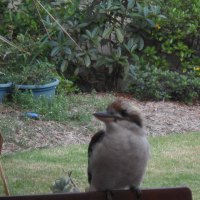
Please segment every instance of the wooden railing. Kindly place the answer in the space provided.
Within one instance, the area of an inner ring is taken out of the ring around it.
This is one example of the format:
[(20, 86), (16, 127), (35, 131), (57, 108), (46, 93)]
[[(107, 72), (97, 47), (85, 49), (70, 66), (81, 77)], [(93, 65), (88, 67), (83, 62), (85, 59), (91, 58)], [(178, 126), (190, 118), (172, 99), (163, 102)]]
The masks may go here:
[[(0, 200), (107, 200), (107, 196), (105, 192), (86, 192), (84, 193), (72, 193), (52, 194), (35, 195), (15, 196), (10, 196), (0, 197)], [(141, 191), (141, 195), (139, 199), (142, 200), (192, 200), (192, 194), (190, 189), (186, 187), (179, 187), (177, 188), (165, 188), (145, 189)], [(112, 191), (112, 200), (138, 200), (134, 191), (126, 190), (115, 190), (117, 191)]]

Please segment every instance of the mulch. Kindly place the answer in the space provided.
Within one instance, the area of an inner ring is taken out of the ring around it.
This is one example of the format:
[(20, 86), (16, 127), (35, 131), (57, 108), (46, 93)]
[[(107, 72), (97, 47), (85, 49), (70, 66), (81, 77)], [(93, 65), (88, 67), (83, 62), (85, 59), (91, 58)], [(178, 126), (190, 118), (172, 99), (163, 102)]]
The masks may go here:
[[(70, 124), (65, 124), (52, 121), (32, 120), (32, 119), (28, 121), (21, 118), (21, 112), (4, 106), (3, 107), (3, 103), (0, 107), (0, 122), (6, 118), (10, 118), (10, 124), (15, 123), (15, 124), (11, 130), (12, 132), (9, 137), (5, 137), (2, 153), (8, 153), (25, 150), (42, 148), (46, 148), (64, 145), (79, 144), (87, 144), (94, 133), (93, 131), (103, 128), (103, 124), (97, 122), (93, 118), (95, 127), (92, 132), (86, 125), (81, 125), (78, 127), (73, 126)], [(179, 133), (181, 134), (183, 133), (200, 132), (200, 104), (192, 105), (187, 105), (174, 102), (163, 102), (165, 101), (157, 102), (141, 102), (131, 97), (126, 95), (118, 94), (116, 98), (123, 98), (131, 102), (135, 106), (139, 108), (143, 113), (145, 121), (145, 126), (148, 134), (154, 136)], [(103, 94), (101, 94), (103, 98)]]

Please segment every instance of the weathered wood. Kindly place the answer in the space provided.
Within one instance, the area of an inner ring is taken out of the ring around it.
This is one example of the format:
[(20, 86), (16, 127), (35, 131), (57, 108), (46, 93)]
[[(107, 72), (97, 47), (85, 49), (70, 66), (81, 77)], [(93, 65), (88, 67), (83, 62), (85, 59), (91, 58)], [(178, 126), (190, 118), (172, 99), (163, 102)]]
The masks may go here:
[(3, 138), (0, 132), (0, 156), (1, 154), (1, 153), (3, 145)]
[[(104, 192), (88, 192), (84, 193), (73, 193), (63, 194), (65, 193), (59, 194), (54, 194), (34, 195), (16, 196), (4, 197), (0, 197), (0, 200), (106, 200), (106, 193)], [(140, 200), (192, 200), (192, 194), (190, 189), (186, 187), (182, 187), (178, 188), (170, 188), (146, 189), (142, 190), (142, 192)], [(129, 190), (125, 191), (125, 190), (121, 191), (117, 190), (119, 191), (112, 191), (112, 200), (137, 200), (137, 199), (134, 192)]]
[[(3, 167), (1, 163), (1, 159), (0, 162), (0, 178), (2, 179), (4, 191), (7, 196), (11, 195), (10, 194), (7, 182), (6, 177), (4, 173)], [(0, 156), (1, 154), (3, 143), (3, 138), (0, 132)]]

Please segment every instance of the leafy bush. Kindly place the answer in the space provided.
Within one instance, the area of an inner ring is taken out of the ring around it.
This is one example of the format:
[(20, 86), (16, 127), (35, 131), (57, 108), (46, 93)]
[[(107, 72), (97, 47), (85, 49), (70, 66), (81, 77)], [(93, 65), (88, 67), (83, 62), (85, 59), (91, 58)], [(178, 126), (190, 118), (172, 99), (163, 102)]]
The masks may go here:
[(10, 39), (14, 39), (19, 33), (25, 34), (26, 33), (31, 33), (37, 35), (42, 29), (42, 24), (38, 23), (39, 19), (38, 14), (36, 10), (34, 5), (34, 1), (30, 0), (21, 1), (21, 0), (12, 1), (4, 0), (1, 5), (5, 7), (2, 11), (3, 18), (2, 23), (2, 25), (0, 29), (0, 34), (5, 35)]
[(181, 74), (167, 70), (164, 71), (155, 67), (146, 66), (142, 69), (137, 67), (133, 67), (131, 71), (131, 82), (128, 91), (132, 93), (136, 97), (143, 100), (175, 100), (184, 102), (189, 103), (200, 99), (200, 78), (196, 77), (196, 79), (192, 73), (186, 74)]
[(52, 80), (53, 76), (52, 72), (56, 70), (55, 65), (53, 65), (45, 55), (47, 49), (47, 45), (41, 42), (43, 40), (32, 39), (31, 35), (25, 34), (18, 34), (16, 39), (14, 41), (16, 47), (10, 46), (4, 43), (0, 44), (0, 67), (2, 67), (2, 72), (9, 75), (11, 79), (9, 80), (17, 84), (41, 84), (46, 83)]
[[(0, 34), (6, 36), (10, 39), (15, 39), (19, 33), (23, 34), (31, 34), (33, 38), (39, 37), (43, 35), (48, 31), (43, 25), (51, 25), (53, 28), (55, 24), (49, 22), (49, 17), (44, 9), (43, 10), (36, 0), (18, 0), (12, 1), (8, 0), (4, 0), (0, 2), (1, 19)], [(73, 14), (78, 4), (79, 0), (74, 0), (73, 2), (69, 1), (59, 1), (52, 0), (48, 1), (42, 1), (42, 3), (47, 11), (48, 11), (56, 18), (60, 18), (64, 19), (69, 16)]]
[[(160, 18), (155, 18), (156, 28), (152, 30), (150, 37), (145, 39), (145, 49), (139, 53), (140, 58), (138, 67), (132, 69), (131, 74), (132, 79), (130, 84), (129, 91), (139, 98), (144, 99), (162, 100), (163, 99), (175, 100), (187, 102), (191, 102), (200, 99), (200, 72), (199, 68), (200, 64), (199, 53), (200, 46), (199, 33), (200, 32), (199, 25), (200, 18), (199, 14), (200, 10), (198, 5), (200, 1), (194, 0), (186, 2), (179, 0), (160, 1), (154, 0), (153, 4), (159, 4), (162, 12), (166, 17), (164, 20)], [(145, 66), (147, 67), (140, 67)]]
[[(165, 61), (166, 65), (164, 67), (166, 69), (182, 72), (191, 71), (200, 66), (199, 54), (200, 44), (200, 40), (199, 36), (200, 28), (199, 24), (200, 18), (199, 12), (200, 14), (199, 0), (184, 1), (180, 0), (172, 0), (166, 1), (160, 0), (159, 3), (162, 12), (166, 17), (165, 21), (158, 18), (155, 19), (155, 21), (157, 28), (152, 31), (151, 37), (147, 39), (150, 47), (155, 48), (154, 56), (156, 56), (161, 60)], [(149, 57), (145, 59), (146, 63), (150, 62), (154, 62), (155, 59), (153, 57)], [(156, 62), (155, 65), (159, 68), (163, 67), (163, 63)], [(156, 5), (159, 1), (155, 0), (153, 1)], [(146, 52), (142, 52), (144, 57)]]
[(79, 92), (79, 90), (77, 86), (75, 85), (73, 81), (67, 79), (62, 75), (60, 75), (59, 80), (59, 85), (57, 86), (57, 90), (56, 90), (58, 94), (63, 95), (67, 95), (71, 93)]
[[(60, 68), (60, 70), (70, 76), (74, 74), (79, 77), (79, 83), (90, 84), (95, 88), (100, 90), (111, 89), (118, 89), (119, 80), (127, 76), (129, 70), (130, 64), (135, 64), (139, 59), (135, 51), (141, 51), (144, 46), (144, 37), (147, 37), (151, 29), (155, 27), (154, 18), (161, 17), (159, 8), (155, 6), (143, 5), (134, 0), (127, 1), (119, 0), (108, 0), (94, 1), (96, 0), (88, 2), (84, 7), (80, 5), (76, 7), (76, 12), (64, 20), (60, 19), (60, 23), (65, 27), (75, 42), (65, 36), (62, 30), (58, 29), (56, 33), (51, 35), (53, 39), (49, 42), (52, 48), (51, 55), (52, 57)], [(98, 88), (101, 83), (102, 87)]]
[[(199, 34), (200, 30), (199, 27), (200, 15), (199, 0), (184, 1), (180, 0), (171, 0), (167, 1), (159, 0), (151, 0), (142, 1), (130, 0), (126, 1), (122, 0), (92, 0), (85, 4), (81, 0), (67, 1), (48, 1), (42, 2), (46, 10), (50, 12), (71, 36), (74, 40), (70, 39), (50, 16), (36, 1), (28, 0), (23, 0), (12, 1), (4, 0), (0, 2), (0, 33), (19, 47), (25, 50), (20, 52), (17, 49), (13, 54), (13, 49), (1, 46), (0, 51), (1, 56), (0, 65), (0, 71), (4, 74), (9, 74), (5, 71), (6, 65), (11, 74), (17, 71), (22, 75), (22, 71), (27, 72), (32, 66), (36, 66), (39, 59), (39, 63), (52, 61), (59, 69), (69, 80), (62, 79), (59, 91), (78, 91), (72, 82), (76, 80), (80, 88), (83, 84), (86, 89), (108, 90), (117, 90), (122, 79), (127, 77), (132, 65), (144, 66), (148, 65), (157, 67), (157, 69), (153, 67), (144, 69), (137, 69), (137, 73), (138, 77), (142, 77), (150, 84), (140, 83), (150, 88), (145, 98), (160, 99), (182, 99), (187, 98), (183, 95), (184, 91), (191, 90), (187, 94), (189, 100), (183, 101), (191, 101), (199, 96), (196, 81), (200, 75), (200, 64), (199, 51), (200, 47)], [(168, 85), (161, 79), (171, 80), (175, 83), (173, 87), (170, 80)], [(22, 78), (27, 80), (27, 76), (24, 73)], [(37, 75), (40, 71), (35, 70)], [(156, 83), (162, 82), (161, 86)], [(171, 70), (177, 72), (171, 72), (166, 70)], [(3, 80), (6, 76), (1, 76)], [(151, 76), (151, 80), (147, 78)]]
[[(52, 75), (58, 76), (55, 63), (51, 61), (49, 45), (44, 40), (50, 36), (50, 30), (54, 33), (56, 22), (51, 22), (50, 18), (45, 9), (57, 18), (65, 19), (74, 13), (78, 4), (79, 0), (72, 1), (52, 1), (42, 2), (45, 8), (44, 10), (39, 4), (38, 1), (26, 0), (20, 0), (12, 1), (4, 0), (0, 2), (0, 24), (1, 22), (0, 32), (0, 82), (11, 81), (20, 84), (41, 84), (46, 83), (52, 79)], [(60, 77), (61, 81), (61, 85), (59, 87), (59, 94), (61, 91), (66, 93), (78, 90), (70, 79), (70, 81)], [(49, 30), (48, 27), (52, 27)]]

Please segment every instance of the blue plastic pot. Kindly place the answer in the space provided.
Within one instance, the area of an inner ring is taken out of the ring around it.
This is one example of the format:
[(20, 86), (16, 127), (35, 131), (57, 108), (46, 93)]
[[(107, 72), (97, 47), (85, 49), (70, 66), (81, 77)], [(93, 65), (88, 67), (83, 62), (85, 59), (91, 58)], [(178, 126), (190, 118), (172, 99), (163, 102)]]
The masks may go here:
[(11, 82), (8, 83), (0, 84), (0, 104), (2, 102), (5, 97), (9, 94), (10, 94), (11, 90), (12, 84)]
[(41, 97), (42, 96), (46, 98), (51, 98), (56, 95), (55, 94), (56, 87), (59, 83), (59, 80), (57, 79), (55, 79), (50, 83), (42, 85), (21, 85), (15, 84), (15, 88), (18, 89), (23, 92), (24, 91), (31, 91), (34, 97), (37, 98)]

